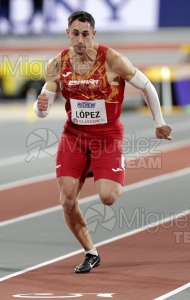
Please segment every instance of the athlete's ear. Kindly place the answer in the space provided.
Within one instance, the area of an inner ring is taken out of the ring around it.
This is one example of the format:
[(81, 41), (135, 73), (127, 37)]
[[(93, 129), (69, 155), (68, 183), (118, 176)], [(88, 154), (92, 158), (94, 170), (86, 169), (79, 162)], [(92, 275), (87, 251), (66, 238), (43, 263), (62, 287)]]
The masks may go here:
[(66, 30), (66, 34), (69, 39), (69, 35), (70, 31), (68, 27)]
[(96, 34), (96, 30), (93, 30), (93, 38), (94, 38)]

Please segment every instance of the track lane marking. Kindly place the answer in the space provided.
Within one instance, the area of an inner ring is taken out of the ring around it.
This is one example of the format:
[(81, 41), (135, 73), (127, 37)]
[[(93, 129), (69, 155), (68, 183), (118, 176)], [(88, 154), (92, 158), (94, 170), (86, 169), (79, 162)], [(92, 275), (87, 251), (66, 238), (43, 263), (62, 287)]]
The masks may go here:
[[(123, 187), (123, 193), (129, 191), (136, 189), (137, 189), (150, 185), (168, 180), (169, 180), (190, 174), (190, 167), (182, 169), (172, 172), (171, 172), (151, 178), (127, 185)], [(25, 221), (25, 220), (40, 216), (57, 211), (61, 209), (60, 205), (54, 207), (46, 209), (36, 212), (25, 215), (24, 216), (18, 217), (4, 221), (0, 223), (0, 227), (1, 227), (13, 224), (21, 221)], [(90, 202), (95, 200), (99, 198), (98, 193), (94, 195), (90, 196), (80, 199), (81, 204)]]
[[(52, 173), (37, 176), (28, 178), (26, 179), (18, 180), (13, 182), (7, 183), (0, 185), (0, 191), (2, 191), (30, 184), (33, 184), (38, 182), (42, 182), (48, 180), (54, 179), (55, 177), (55, 172), (50, 172)], [(166, 145), (164, 145), (158, 149), (160, 150), (158, 151), (168, 152), (177, 150), (188, 147), (190, 146), (190, 140), (188, 139), (189, 140), (185, 140), (170, 144)], [(137, 158), (138, 157), (143, 157), (151, 155), (150, 153), (142, 154), (144, 155), (137, 153), (139, 152), (135, 152), (128, 160), (129, 161)], [(1, 159), (0, 162), (0, 168), (1, 166), (1, 161), (3, 161), (3, 159)], [(9, 160), (12, 158), (8, 158), (8, 163), (9, 165)], [(16, 159), (16, 163), (18, 163), (17, 157)], [(23, 155), (19, 156), (22, 157), (23, 157)], [(127, 159), (127, 155), (125, 158)]]
[(55, 179), (55, 173), (53, 172), (50, 173), (33, 177), (12, 182), (0, 185), (0, 191), (8, 190), (14, 188), (21, 187), (27, 185), (34, 184), (39, 182), (43, 182), (49, 180)]
[[(27, 152), (26, 150), (26, 153), (14, 156), (2, 158), (0, 160), (0, 167), (9, 166), (15, 164), (24, 163), (26, 162)], [(173, 142), (169, 145), (160, 145), (160, 150), (170, 149), (172, 147), (180, 147), (181, 144), (182, 146), (182, 147), (190, 144), (190, 140), (189, 139), (185, 139), (177, 142)], [(190, 128), (190, 124), (186, 121), (184, 122), (180, 122), (178, 125), (174, 124), (173, 127), (175, 127), (175, 133), (183, 131), (188, 131)], [(152, 128), (150, 128), (143, 130), (139, 130), (135, 131), (135, 134), (136, 136), (141, 135), (141, 136), (148, 135), (152, 136), (153, 130)], [(37, 158), (39, 159), (43, 159), (48, 158), (48, 155), (45, 153), (41, 152), (39, 157)], [(124, 138), (129, 138), (133, 132), (128, 132), (130, 133), (125, 134)], [(52, 147), (52, 151), (56, 151), (57, 147), (57, 146), (53, 148)]]
[(184, 290), (188, 288), (190, 288), (190, 282), (170, 292), (159, 297), (154, 299), (155, 300), (162, 300), (166, 299), (171, 296), (175, 295)]
[[(139, 233), (145, 231), (151, 227), (151, 228), (156, 227), (160, 225), (177, 219), (190, 214), (190, 213), (189, 209), (178, 214), (168, 217), (165, 218), (159, 221), (152, 223), (149, 224), (140, 228), (133, 230), (124, 234), (119, 235), (115, 237), (110, 238), (101, 242), (95, 244), (95, 247), (99, 247), (116, 241), (125, 238)], [(71, 257), (81, 253), (83, 253), (84, 249), (80, 249), (65, 255), (56, 258), (39, 264), (33, 266), (23, 270), (10, 274), (1, 278), (0, 277), (0, 282), (2, 282), (12, 278), (26, 273), (57, 262)]]

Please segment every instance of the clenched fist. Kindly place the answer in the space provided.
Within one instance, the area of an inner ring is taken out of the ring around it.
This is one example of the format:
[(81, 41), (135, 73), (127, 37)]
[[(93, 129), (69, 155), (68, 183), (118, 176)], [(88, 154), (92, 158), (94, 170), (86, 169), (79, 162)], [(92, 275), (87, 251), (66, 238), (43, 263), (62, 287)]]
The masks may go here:
[(39, 111), (46, 111), (48, 108), (48, 98), (46, 94), (44, 93), (42, 93), (38, 96), (37, 101), (37, 106)]
[(160, 127), (156, 128), (156, 137), (160, 139), (165, 139), (172, 140), (172, 136), (171, 135), (172, 129), (170, 125), (166, 124)]

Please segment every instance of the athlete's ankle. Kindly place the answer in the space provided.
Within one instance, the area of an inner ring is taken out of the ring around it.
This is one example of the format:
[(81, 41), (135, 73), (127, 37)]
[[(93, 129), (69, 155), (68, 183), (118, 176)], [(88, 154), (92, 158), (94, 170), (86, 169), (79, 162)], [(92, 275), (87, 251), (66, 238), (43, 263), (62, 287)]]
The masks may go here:
[(86, 249), (85, 254), (90, 254), (98, 256), (98, 253), (95, 247), (89, 250), (87, 250)]

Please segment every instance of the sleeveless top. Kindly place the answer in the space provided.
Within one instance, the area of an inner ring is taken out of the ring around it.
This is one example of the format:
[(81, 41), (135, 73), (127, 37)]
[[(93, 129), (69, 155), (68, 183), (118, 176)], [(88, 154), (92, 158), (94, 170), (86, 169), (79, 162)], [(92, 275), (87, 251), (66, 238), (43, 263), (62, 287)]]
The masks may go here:
[(106, 55), (108, 48), (102, 45), (99, 45), (95, 62), (91, 70), (87, 73), (82, 75), (75, 72), (71, 64), (69, 54), (69, 49), (65, 49), (61, 54), (61, 63), (60, 86), (62, 94), (66, 101), (65, 106), (68, 118), (64, 126), (64, 130), (72, 134), (76, 135), (80, 134), (90, 138), (97, 137), (108, 137), (121, 139), (123, 136), (123, 126), (119, 118), (121, 113), (121, 109), (124, 96), (125, 81), (121, 78), (113, 84), (109, 83), (106, 72)]

